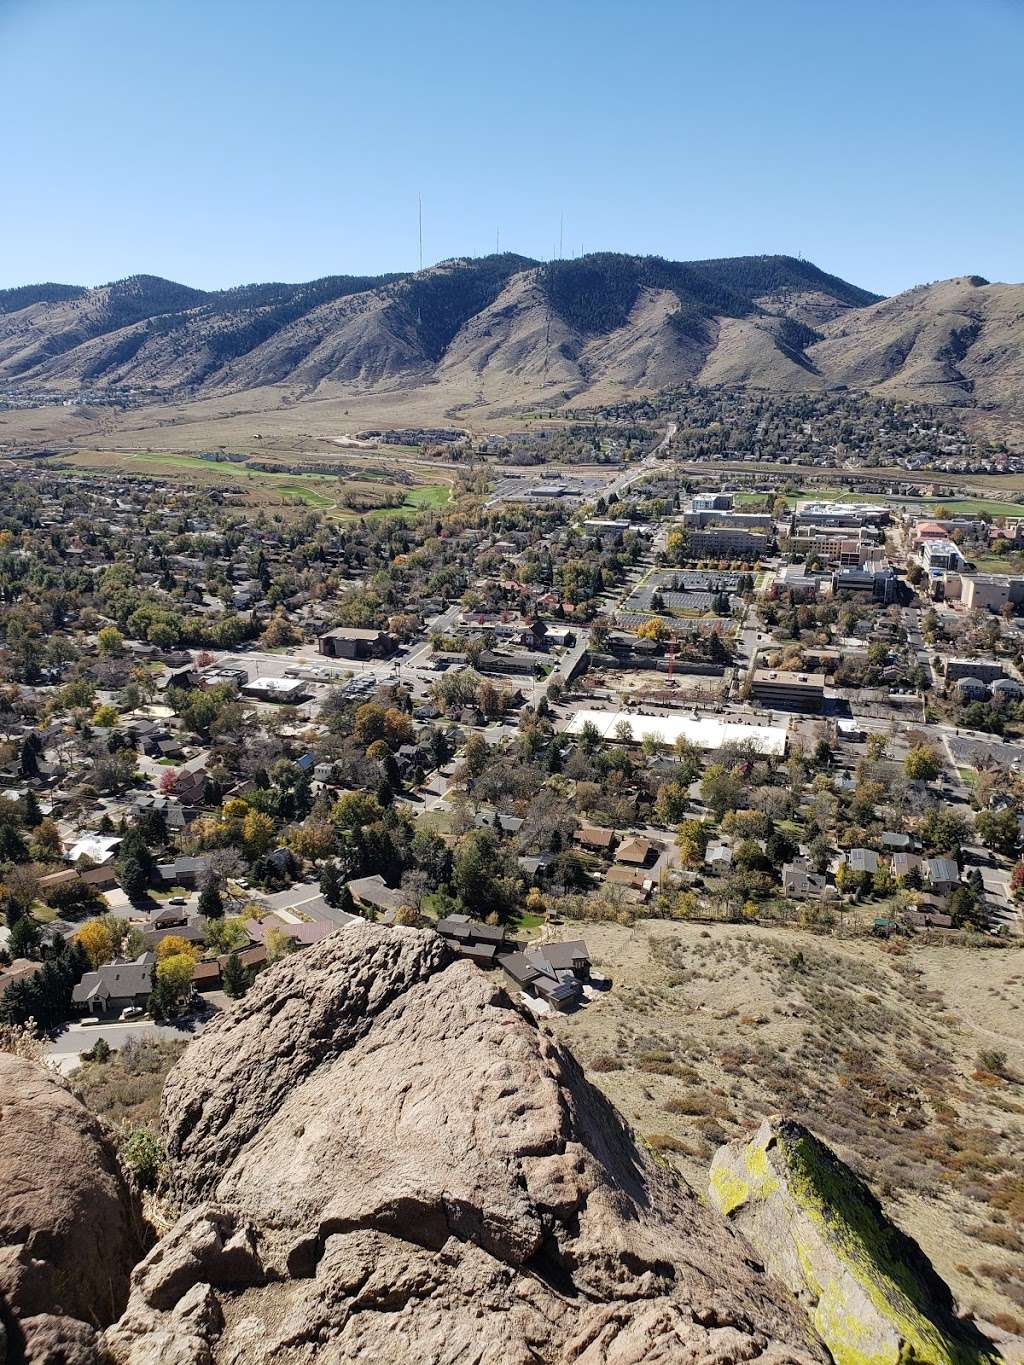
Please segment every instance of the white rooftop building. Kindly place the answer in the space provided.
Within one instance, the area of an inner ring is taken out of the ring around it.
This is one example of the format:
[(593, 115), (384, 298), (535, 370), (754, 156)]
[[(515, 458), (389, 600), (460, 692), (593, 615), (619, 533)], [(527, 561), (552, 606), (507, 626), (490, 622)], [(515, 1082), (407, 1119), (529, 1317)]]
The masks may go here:
[(728, 744), (750, 744), (763, 755), (784, 756), (788, 733), (785, 727), (728, 721), (715, 717), (696, 716), (682, 712), (663, 714), (584, 710), (575, 714), (565, 732), (578, 736), (587, 724), (595, 726), (603, 741), (618, 742), (617, 728), (628, 724), (631, 740), (638, 743), (649, 737), (655, 737), (671, 747), (681, 736), (702, 750), (714, 751)]

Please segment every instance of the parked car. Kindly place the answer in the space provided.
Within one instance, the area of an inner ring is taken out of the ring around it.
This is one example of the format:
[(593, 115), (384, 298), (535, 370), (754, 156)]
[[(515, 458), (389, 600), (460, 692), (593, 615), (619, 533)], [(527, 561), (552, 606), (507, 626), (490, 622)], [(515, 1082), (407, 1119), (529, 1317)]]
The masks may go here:
[(120, 1021), (126, 1021), (141, 1018), (144, 1013), (143, 1009), (139, 1007), (127, 1007), (120, 1012)]

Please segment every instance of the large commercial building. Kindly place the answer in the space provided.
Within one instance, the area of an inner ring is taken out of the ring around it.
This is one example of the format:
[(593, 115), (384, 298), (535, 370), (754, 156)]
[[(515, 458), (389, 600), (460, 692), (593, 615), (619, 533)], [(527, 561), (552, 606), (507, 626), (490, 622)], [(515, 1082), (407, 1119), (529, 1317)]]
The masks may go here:
[(945, 677), (948, 682), (970, 677), (979, 679), (983, 682), (991, 682), (1004, 677), (1003, 665), (994, 660), (950, 657), (945, 662)]
[(858, 567), (841, 567), (832, 574), (832, 593), (851, 593), (887, 604), (895, 600), (898, 588), (898, 580), (893, 570), (888, 566), (875, 567), (869, 564)]
[(790, 710), (813, 713), (819, 713), (823, 710), (825, 678), (823, 674), (807, 674), (781, 670), (759, 669), (754, 671), (751, 687), (751, 698), (768, 708)]
[(1016, 605), (1024, 600), (1024, 578), (985, 574), (961, 575), (960, 596), (965, 608), (970, 611), (998, 611), (1008, 604)]
[(766, 534), (722, 526), (714, 526), (701, 529), (687, 529), (685, 533), (686, 554), (691, 559), (719, 556), (755, 560), (764, 556), (767, 549), (768, 538)]
[(815, 500), (806, 500), (797, 502), (793, 516), (795, 527), (817, 526), (834, 527), (880, 526), (886, 524), (890, 518), (888, 508), (881, 504)]
[(732, 511), (734, 499), (731, 493), (714, 492), (714, 493), (696, 494), (692, 497), (690, 507), (693, 512), (700, 512)]
[(676, 712), (667, 714), (582, 710), (574, 715), (566, 730), (567, 734), (578, 735), (588, 726), (596, 729), (601, 739), (608, 742), (641, 742), (648, 737), (655, 737), (671, 747), (681, 737), (703, 750), (717, 750), (728, 744), (749, 744), (758, 752), (766, 755), (783, 756), (786, 750), (787, 732), (784, 727), (727, 721), (714, 717), (699, 717)]
[(338, 627), (319, 637), (318, 647), (320, 654), (335, 658), (362, 659), (373, 657), (386, 657), (392, 653), (395, 647), (393, 638), (383, 630)]

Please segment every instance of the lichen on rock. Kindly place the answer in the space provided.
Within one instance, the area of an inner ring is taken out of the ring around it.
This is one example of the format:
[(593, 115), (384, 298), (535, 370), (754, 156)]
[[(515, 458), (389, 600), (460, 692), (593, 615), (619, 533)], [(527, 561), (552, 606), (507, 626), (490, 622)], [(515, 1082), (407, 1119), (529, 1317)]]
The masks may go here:
[(764, 1121), (753, 1140), (723, 1145), (712, 1162), (708, 1189), (713, 1203), (750, 1241), (769, 1267), (807, 1307), (816, 1330), (839, 1365), (979, 1365), (1000, 1359), (998, 1351), (971, 1322), (959, 1318), (949, 1289), (918, 1246), (888, 1219), (874, 1195), (835, 1154), (800, 1124), (776, 1118)]

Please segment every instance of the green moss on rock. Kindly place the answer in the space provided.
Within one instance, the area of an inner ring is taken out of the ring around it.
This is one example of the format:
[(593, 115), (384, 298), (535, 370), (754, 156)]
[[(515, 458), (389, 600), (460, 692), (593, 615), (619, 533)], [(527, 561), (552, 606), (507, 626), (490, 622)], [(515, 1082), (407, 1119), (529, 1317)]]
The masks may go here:
[(711, 1168), (710, 1191), (711, 1201), (743, 1231), (771, 1268), (807, 1306), (817, 1331), (839, 1365), (972, 1365), (999, 1360), (998, 1352), (972, 1324), (958, 1319), (952, 1295), (917, 1244), (889, 1221), (873, 1193), (823, 1144), (801, 1125), (777, 1119), (766, 1121), (751, 1142), (730, 1144), (718, 1151)]

